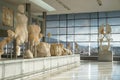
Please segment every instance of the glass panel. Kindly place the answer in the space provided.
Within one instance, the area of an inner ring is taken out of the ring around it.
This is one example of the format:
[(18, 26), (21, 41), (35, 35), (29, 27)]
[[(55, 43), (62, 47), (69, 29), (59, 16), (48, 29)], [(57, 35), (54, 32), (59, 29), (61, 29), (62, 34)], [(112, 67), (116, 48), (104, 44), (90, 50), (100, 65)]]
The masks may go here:
[(59, 34), (59, 28), (49, 28), (47, 29), (46, 30), (47, 35), (46, 33), (47, 36), (48, 33), (55, 34)]
[(74, 26), (74, 20), (68, 20), (68, 27), (73, 26)]
[(75, 27), (75, 34), (86, 34), (90, 33), (89, 28), (91, 27)]
[(105, 18), (103, 19), (99, 19), (99, 26), (103, 25), (101, 24), (106, 24), (106, 19)]
[(111, 30), (113, 31), (110, 32), (115, 33), (120, 33), (120, 26), (111, 26)]
[(66, 42), (66, 35), (60, 35), (60, 41), (65, 42)]
[(0, 43), (4, 38), (6, 37), (0, 37)]
[(66, 42), (60, 41), (60, 44), (61, 42), (64, 46), (65, 49), (66, 47)]
[(91, 13), (91, 18), (98, 18), (97, 13)]
[(89, 54), (89, 43), (85, 42), (86, 43), (83, 42), (81, 43), (77, 43), (79, 47), (79, 52), (81, 56), (88, 56)]
[(113, 41), (120, 41), (120, 34), (112, 34), (112, 37)]
[(98, 41), (98, 35), (91, 35), (91, 41)]
[(59, 15), (48, 15), (47, 18), (47, 20), (59, 20)]
[(37, 24), (38, 20), (37, 22), (37, 19), (32, 18), (32, 24)]
[(120, 18), (109, 18), (108, 21), (109, 24), (112, 25), (120, 25)]
[(70, 41), (74, 41), (74, 35), (67, 35), (67, 41), (69, 42)]
[(96, 19), (91, 19), (91, 26), (98, 26), (97, 22), (99, 21)]
[(51, 36), (50, 40), (49, 37), (47, 42), (53, 42), (57, 43), (59, 40), (59, 36)]
[(68, 34), (74, 34), (74, 28), (67, 28), (68, 30)]
[(59, 21), (47, 21), (46, 25), (47, 24), (46, 26), (49, 27), (59, 27)]
[(116, 11), (112, 12), (108, 12), (107, 15), (109, 17), (120, 17), (120, 11)]
[(89, 35), (75, 35), (75, 41), (89, 41)]
[(64, 14), (60, 15), (60, 20), (66, 20), (66, 16), (67, 15)]
[(89, 20), (85, 19), (87, 20), (75, 20), (75, 26), (89, 26), (90, 24)]
[(107, 17), (105, 12), (100, 12), (99, 14), (99, 18)]
[(114, 56), (120, 56), (120, 42), (111, 42), (111, 49), (113, 53)]
[(98, 43), (96, 42), (92, 43), (90, 43), (90, 55), (93, 56), (98, 56)]
[(66, 34), (66, 28), (60, 28), (60, 34)]
[(91, 33), (98, 33), (98, 27), (91, 27)]
[(85, 18), (90, 18), (90, 14), (86, 13), (77, 13), (79, 14), (75, 14), (75, 19), (79, 19), (82, 18), (80, 19)]
[(60, 21), (60, 27), (66, 27), (66, 21), (64, 20), (65, 21)]
[(68, 19), (74, 19), (74, 14), (68, 14)]

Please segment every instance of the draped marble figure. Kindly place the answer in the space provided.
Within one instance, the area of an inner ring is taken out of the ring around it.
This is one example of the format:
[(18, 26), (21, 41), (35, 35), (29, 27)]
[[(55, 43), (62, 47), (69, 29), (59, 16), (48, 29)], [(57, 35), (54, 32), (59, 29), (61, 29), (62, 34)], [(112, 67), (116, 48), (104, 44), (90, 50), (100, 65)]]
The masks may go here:
[(18, 12), (16, 18), (16, 27), (15, 31), (16, 45), (16, 53), (19, 57), (20, 53), (20, 45), (23, 44), (23, 43), (28, 41), (28, 37), (27, 24), (28, 19), (24, 13), (25, 9), (24, 10), (24, 5), (19, 5), (18, 8)]
[(15, 27), (15, 32), (11, 31), (8, 32), (8, 35), (12, 33), (14, 33), (14, 37), (16, 40), (16, 55), (19, 56), (20, 54), (20, 45), (26, 42), (28, 42), (28, 36), (27, 23), (28, 19), (26, 15), (24, 13), (25, 10), (24, 5), (19, 5), (18, 8), (18, 12), (16, 16), (16, 27), (15, 25), (16, 29)]
[[(104, 25), (102, 24), (99, 28), (99, 38), (100, 44), (100, 48), (102, 51), (105, 47), (106, 49), (104, 50), (108, 50), (110, 47), (110, 40), (112, 40), (110, 34), (111, 36), (110, 32), (111, 34), (111, 28), (109, 24), (107, 24), (105, 28), (107, 29), (104, 29)], [(102, 45), (102, 44), (104, 40), (105, 38), (106, 40), (108, 44), (109, 45)]]

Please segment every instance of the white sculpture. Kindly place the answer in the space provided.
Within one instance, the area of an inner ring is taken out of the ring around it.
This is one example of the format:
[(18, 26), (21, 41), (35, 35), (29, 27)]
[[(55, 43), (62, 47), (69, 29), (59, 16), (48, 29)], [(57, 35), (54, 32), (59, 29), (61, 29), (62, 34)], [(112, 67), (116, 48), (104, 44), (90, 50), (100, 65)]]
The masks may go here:
[(37, 51), (36, 47), (40, 42), (40, 38), (44, 37), (43, 36), (40, 32), (41, 31), (40, 26), (36, 25), (32, 24), (34, 25), (30, 25), (28, 28), (28, 40), (30, 44), (30, 49), (32, 52), (33, 54), (34, 52), (34, 57), (37, 57)]
[(29, 39), (28, 39), (30, 43), (31, 46), (35, 46), (39, 44), (40, 40), (41, 37), (42, 39), (43, 35), (39, 32), (41, 31), (40, 26), (36, 25), (30, 25), (28, 28), (28, 33)]
[[(112, 40), (110, 34), (111, 36), (110, 32), (111, 34), (111, 29), (110, 25), (106, 24), (106, 28), (105, 26), (106, 30), (104, 30), (104, 25), (100, 26), (99, 31), (99, 38), (100, 44), (100, 48), (98, 56), (98, 60), (101, 61), (112, 61), (113, 60), (112, 55), (112, 51), (110, 49), (110, 41)], [(102, 43), (104, 42), (105, 44), (107, 41), (107, 45), (103, 45)]]
[(62, 55), (72, 55), (72, 51), (69, 49), (63, 48)]
[(4, 49), (3, 49), (5, 45), (11, 42), (12, 40), (12, 38), (10, 37), (6, 37), (8, 38), (4, 38), (0, 43), (0, 58), (1, 60), (1, 55), (4, 54)]
[(63, 51), (64, 45), (60, 43), (58, 44), (59, 43), (54, 43), (50, 45), (52, 46), (50, 48), (51, 56), (61, 56)]
[(20, 45), (28, 41), (28, 36), (27, 23), (28, 19), (26, 15), (24, 13), (24, 9), (25, 11), (24, 6), (25, 5), (19, 5), (18, 8), (18, 12), (16, 18), (16, 24), (15, 28), (16, 26), (15, 32), (11, 31), (8, 32), (8, 35), (12, 33), (14, 33), (14, 37), (16, 40), (16, 53), (18, 57), (20, 54)]
[(23, 43), (28, 41), (28, 36), (27, 23), (28, 19), (24, 13), (24, 9), (25, 11), (24, 6), (25, 5), (20, 5), (18, 7), (18, 11), (20, 12), (17, 13), (16, 20), (16, 27), (15, 31), (16, 45), (17, 45), (16, 48), (16, 53), (19, 57), (20, 53), (20, 45), (23, 44)]
[(44, 42), (40, 42), (37, 46), (37, 57), (47, 57), (51, 56), (50, 51), (50, 44)]
[(25, 58), (29, 59), (33, 58), (33, 54), (29, 49), (25, 51), (24, 59)]
[[(109, 24), (106, 25), (106, 32), (104, 29), (104, 25), (102, 24), (99, 28), (99, 34), (100, 48), (102, 50), (104, 50), (103, 48), (105, 48), (105, 50), (108, 49), (110, 48), (110, 43), (111, 39), (112, 41), (111, 36), (110, 32), (111, 34), (111, 28)], [(105, 46), (102, 45), (103, 41), (109, 42), (108, 43), (108, 45), (103, 45)], [(105, 39), (107, 40), (104, 40)]]

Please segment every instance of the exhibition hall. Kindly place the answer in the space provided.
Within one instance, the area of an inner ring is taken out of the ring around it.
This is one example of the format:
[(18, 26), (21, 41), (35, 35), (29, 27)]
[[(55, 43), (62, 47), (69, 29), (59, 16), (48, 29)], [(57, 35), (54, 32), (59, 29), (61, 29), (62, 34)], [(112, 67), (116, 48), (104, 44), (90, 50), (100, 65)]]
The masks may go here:
[(120, 80), (120, 34), (120, 0), (0, 0), (0, 80)]

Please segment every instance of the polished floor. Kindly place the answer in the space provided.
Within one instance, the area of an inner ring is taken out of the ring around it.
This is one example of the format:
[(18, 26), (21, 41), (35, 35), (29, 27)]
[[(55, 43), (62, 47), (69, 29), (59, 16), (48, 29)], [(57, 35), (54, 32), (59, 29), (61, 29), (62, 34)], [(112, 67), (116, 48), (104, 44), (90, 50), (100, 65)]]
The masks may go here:
[(89, 61), (81, 61), (81, 63), (79, 67), (71, 69), (71, 70), (64, 71), (58, 74), (52, 75), (48, 75), (50, 76), (40, 79), (39, 77), (32, 79), (35, 80), (120, 80), (120, 62), (116, 61), (110, 62), (105, 62)]

